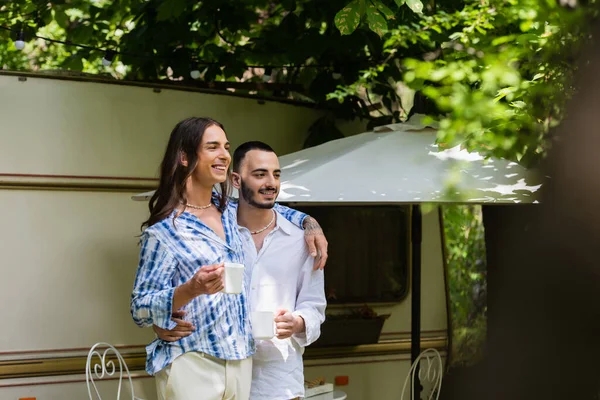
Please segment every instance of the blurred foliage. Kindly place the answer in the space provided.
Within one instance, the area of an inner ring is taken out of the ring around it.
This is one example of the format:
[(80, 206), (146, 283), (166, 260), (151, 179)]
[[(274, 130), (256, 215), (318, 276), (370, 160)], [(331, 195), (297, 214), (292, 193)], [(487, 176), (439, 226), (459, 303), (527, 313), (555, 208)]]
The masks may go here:
[(382, 122), (402, 120), (413, 104), (403, 104), (400, 88), (407, 86), (421, 94), (420, 111), (440, 116), (439, 141), (450, 146), (461, 144), (470, 150), (518, 161), (527, 166), (534, 165), (543, 157), (551, 142), (548, 132), (563, 119), (564, 105), (573, 93), (572, 78), (582, 45), (589, 39), (589, 28), (598, 11), (595, 0), (580, 5), (576, 1), (498, 0), (476, 0), (450, 4), (445, 2), (433, 3), (421, 18), (410, 23), (400, 22), (388, 30), (383, 48), (386, 60), (362, 72), (360, 79), (350, 85), (340, 87), (328, 97), (343, 100), (350, 95), (372, 92), (371, 98), (383, 104), (384, 110), (378, 109)]
[(449, 299), (452, 323), (452, 359), (453, 365), (470, 365), (481, 359), (484, 350), (487, 328), (487, 274), (484, 230), (481, 210), (481, 206), (475, 205), (452, 205), (443, 207), (443, 214), (448, 274)]
[[(261, 82), (265, 76), (272, 82), (302, 85), (302, 93), (286, 90), (260, 90), (251, 92), (305, 100), (329, 106), (342, 118), (368, 118), (370, 127), (404, 120), (414, 112), (425, 113), (440, 118), (439, 141), (451, 145), (462, 143), (469, 149), (531, 165), (539, 161), (550, 145), (549, 129), (562, 120), (565, 101), (574, 93), (571, 81), (581, 47), (589, 40), (589, 26), (597, 17), (597, 0), (580, 3), (576, 0), (326, 0), (205, 0), (201, 2), (186, 0), (58, 0), (50, 2), (38, 0), (0, 0), (0, 67), (13, 70), (45, 70), (60, 69), (144, 81), (165, 80), (195, 82), (190, 76), (192, 69), (200, 71), (199, 81), (240, 81)], [(87, 45), (94, 48), (80, 48), (36, 40), (35, 35)], [(101, 64), (105, 49), (118, 51), (115, 61), (107, 68)], [(20, 29), (24, 32), (27, 44), (23, 51), (16, 50), (13, 41)]]
[[(45, 2), (28, 0), (0, 1), (0, 26), (14, 31), (0, 30), (0, 63), (5, 69), (18, 70), (63, 69), (110, 75), (116, 78), (147, 81), (164, 80), (183, 80), (194, 85), (190, 72), (198, 67), (201, 81), (262, 81), (266, 66), (289, 66), (269, 71), (270, 81), (304, 85), (303, 94), (287, 93), (273, 93), (278, 96), (295, 97), (315, 102), (326, 102), (325, 96), (334, 90), (337, 84), (357, 79), (360, 70), (368, 67), (373, 59), (381, 56), (382, 38), (369, 30), (358, 30), (351, 36), (342, 36), (333, 23), (337, 12), (346, 5), (346, 0), (286, 0), (279, 2), (263, 0), (207, 0), (200, 2), (188, 0), (123, 0), (119, 1), (79, 0)], [(101, 61), (104, 51), (45, 43), (34, 39), (33, 34), (119, 52), (111, 66), (103, 67)], [(361, 106), (353, 99), (337, 109), (341, 116), (351, 117), (362, 111)], [(16, 51), (13, 41), (21, 28), (26, 35), (27, 45), (23, 52)], [(339, 70), (342, 78), (334, 79), (334, 72)]]

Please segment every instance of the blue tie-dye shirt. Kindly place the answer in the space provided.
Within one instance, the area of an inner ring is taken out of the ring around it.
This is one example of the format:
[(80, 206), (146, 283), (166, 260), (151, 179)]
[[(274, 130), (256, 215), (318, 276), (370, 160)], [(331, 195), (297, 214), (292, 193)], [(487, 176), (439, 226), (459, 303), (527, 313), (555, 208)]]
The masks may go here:
[[(131, 313), (136, 324), (142, 327), (149, 327), (155, 324), (164, 329), (173, 329), (177, 324), (171, 320), (172, 302), (175, 288), (189, 280), (201, 266), (223, 262), (246, 263), (236, 217), (237, 208), (235, 203), (230, 203), (221, 216), (226, 238), (225, 242), (193, 214), (186, 212), (174, 219), (175, 212), (169, 217), (147, 228), (142, 235), (140, 259), (131, 300)], [(220, 293), (198, 296), (183, 308), (186, 312), (186, 318), (197, 328), (192, 334), (175, 342), (168, 342), (157, 339), (146, 347), (147, 355), (146, 370), (151, 376), (172, 363), (176, 357), (186, 352), (193, 351), (202, 352), (224, 360), (240, 360), (251, 356), (255, 350), (251, 332), (247, 299), (248, 278), (246, 277), (241, 295)], [(277, 204), (277, 210), (287, 219), (299, 226), (307, 215)]]

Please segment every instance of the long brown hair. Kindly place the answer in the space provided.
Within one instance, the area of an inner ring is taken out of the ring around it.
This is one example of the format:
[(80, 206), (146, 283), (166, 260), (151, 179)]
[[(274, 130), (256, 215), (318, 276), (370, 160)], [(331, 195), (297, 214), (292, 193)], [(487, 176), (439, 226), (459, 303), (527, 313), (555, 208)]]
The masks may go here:
[[(203, 117), (192, 117), (179, 122), (173, 129), (161, 164), (159, 185), (149, 202), (150, 217), (142, 224), (142, 228), (151, 226), (169, 216), (176, 207), (187, 202), (185, 195), (185, 183), (196, 167), (198, 160), (198, 152), (205, 130), (211, 126), (217, 126), (224, 130), (223, 125), (214, 119)], [(218, 207), (220, 211), (224, 211), (230, 191), (230, 172), (228, 169), (226, 182), (220, 183), (219, 203)], [(187, 168), (180, 162), (182, 153), (186, 155), (188, 162)]]

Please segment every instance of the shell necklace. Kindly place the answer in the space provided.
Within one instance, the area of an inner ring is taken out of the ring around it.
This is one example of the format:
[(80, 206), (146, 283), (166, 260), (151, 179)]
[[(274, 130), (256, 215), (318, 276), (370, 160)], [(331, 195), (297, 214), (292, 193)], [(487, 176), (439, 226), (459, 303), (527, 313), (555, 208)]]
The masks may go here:
[(201, 210), (206, 209), (212, 206), (212, 203), (207, 204), (209, 205), (202, 206), (198, 206), (187, 203), (184, 203), (185, 206), (194, 209)]
[(270, 222), (264, 227), (258, 230), (254, 231), (250, 231), (251, 234), (254, 235), (258, 234), (266, 230), (267, 229), (274, 223), (276, 214), (275, 215), (275, 211), (273, 211), (273, 216)]

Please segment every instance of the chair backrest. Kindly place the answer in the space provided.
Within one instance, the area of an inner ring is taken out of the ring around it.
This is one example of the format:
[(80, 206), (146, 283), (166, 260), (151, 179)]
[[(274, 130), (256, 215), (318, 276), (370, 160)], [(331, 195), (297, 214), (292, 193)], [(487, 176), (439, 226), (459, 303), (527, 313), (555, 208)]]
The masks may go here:
[[(135, 400), (134, 389), (128, 368), (123, 358), (117, 349), (111, 345), (107, 343), (100, 342), (95, 344), (89, 351), (86, 364), (86, 380), (88, 392), (90, 400), (101, 399), (95, 380), (110, 379), (115, 379), (118, 375), (118, 387), (116, 400), (120, 400), (121, 389), (123, 377), (123, 369), (126, 373), (126, 377), (129, 381), (131, 395), (131, 399)], [(94, 390), (95, 398), (92, 394), (92, 386)]]
[[(410, 390), (410, 399), (414, 399), (415, 391), (415, 377), (418, 368), (418, 376), (422, 386), (423, 386), (429, 390), (428, 396), (423, 398), (429, 400), (438, 399), (440, 394), (443, 374), (443, 365), (441, 357), (438, 351), (434, 349), (427, 349), (419, 354), (419, 355), (412, 365), (405, 379), (402, 391), (401, 399), (404, 399), (407, 384), (410, 378), (411, 383)], [(421, 397), (417, 397), (419, 400)]]

